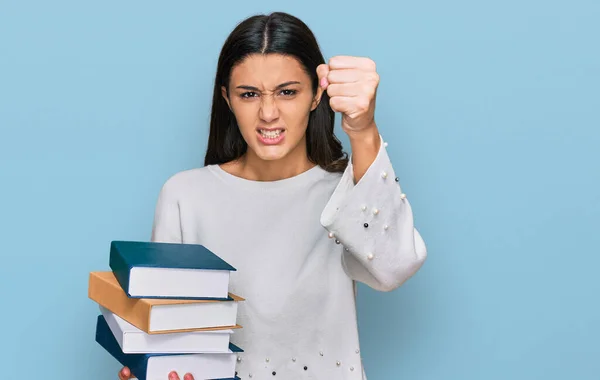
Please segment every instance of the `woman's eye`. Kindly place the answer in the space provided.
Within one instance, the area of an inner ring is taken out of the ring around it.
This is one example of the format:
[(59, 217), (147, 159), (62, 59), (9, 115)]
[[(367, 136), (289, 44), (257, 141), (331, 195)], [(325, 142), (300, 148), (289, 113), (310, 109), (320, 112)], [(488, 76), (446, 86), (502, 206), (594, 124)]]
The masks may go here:
[(243, 98), (248, 98), (255, 97), (257, 94), (254, 92), (244, 92), (246, 93), (242, 93), (241, 96)]
[(284, 91), (283, 89), (281, 93), (285, 96), (291, 96), (296, 94), (296, 91), (294, 90), (289, 89), (285, 89)]

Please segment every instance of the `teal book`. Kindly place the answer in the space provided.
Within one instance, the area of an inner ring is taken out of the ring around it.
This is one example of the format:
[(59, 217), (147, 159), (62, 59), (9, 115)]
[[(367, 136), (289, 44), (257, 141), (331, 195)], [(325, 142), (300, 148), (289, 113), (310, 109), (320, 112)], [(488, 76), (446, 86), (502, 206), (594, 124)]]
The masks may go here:
[(192, 244), (130, 241), (111, 241), (109, 266), (128, 297), (133, 298), (201, 299), (229, 300), (228, 294), (230, 274), (237, 269), (203, 245)]
[(137, 353), (133, 354), (123, 353), (109, 326), (103, 316), (97, 316), (95, 340), (99, 345), (122, 365), (128, 367), (133, 375), (139, 380), (168, 379), (168, 374), (174, 370), (181, 374), (190, 373), (197, 379), (231, 380), (238, 379), (236, 373), (237, 353), (244, 351), (232, 343), (229, 344), (229, 351), (222, 353), (203, 353), (187, 354), (169, 353), (165, 354), (155, 353)]

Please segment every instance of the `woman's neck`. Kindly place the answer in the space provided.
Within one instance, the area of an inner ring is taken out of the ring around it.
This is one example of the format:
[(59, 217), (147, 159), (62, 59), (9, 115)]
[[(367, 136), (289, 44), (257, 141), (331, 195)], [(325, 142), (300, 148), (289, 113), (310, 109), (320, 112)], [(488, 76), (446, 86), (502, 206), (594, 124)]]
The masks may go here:
[(281, 159), (277, 160), (264, 160), (255, 155), (250, 149), (249, 151), (237, 160), (221, 165), (221, 168), (233, 175), (246, 179), (256, 181), (275, 181), (293, 177), (313, 168), (315, 164), (309, 161), (306, 151), (293, 151)]

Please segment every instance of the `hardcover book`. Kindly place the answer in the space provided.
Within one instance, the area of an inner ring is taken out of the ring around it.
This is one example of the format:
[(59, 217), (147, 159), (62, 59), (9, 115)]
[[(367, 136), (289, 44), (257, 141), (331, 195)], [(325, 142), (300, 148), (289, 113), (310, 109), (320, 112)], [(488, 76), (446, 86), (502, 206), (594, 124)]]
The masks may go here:
[(109, 265), (127, 296), (131, 298), (166, 298), (189, 299), (226, 299), (228, 295), (229, 280), (231, 272), (237, 270), (203, 245), (170, 243), (129, 241), (111, 241)]
[(244, 351), (230, 342), (228, 352), (220, 353), (181, 354), (177, 353), (167, 354), (155, 354), (151, 353), (141, 354), (133, 354), (123, 353), (103, 316), (99, 314), (96, 325), (96, 342), (100, 345), (123, 366), (127, 366), (135, 377), (140, 380), (159, 380), (168, 379), (168, 374), (174, 370), (181, 374), (190, 373), (197, 379), (236, 379), (236, 371), (237, 353)]
[(88, 297), (101, 306), (109, 310), (139, 329), (149, 334), (191, 331), (225, 330), (241, 328), (236, 322), (237, 318), (238, 303), (245, 299), (229, 292), (228, 300), (201, 300), (179, 299), (129, 298), (119, 284), (114, 274), (110, 271), (100, 271), (98, 272), (90, 272), (89, 278)]

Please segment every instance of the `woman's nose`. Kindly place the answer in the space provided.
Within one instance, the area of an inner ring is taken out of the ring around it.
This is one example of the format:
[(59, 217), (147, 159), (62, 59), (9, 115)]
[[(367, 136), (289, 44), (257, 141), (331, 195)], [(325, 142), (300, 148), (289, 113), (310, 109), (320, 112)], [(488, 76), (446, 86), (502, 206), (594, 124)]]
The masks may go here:
[(263, 96), (261, 101), (260, 114), (260, 118), (266, 122), (270, 122), (278, 118), (278, 110), (277, 105), (275, 99), (271, 96)]

